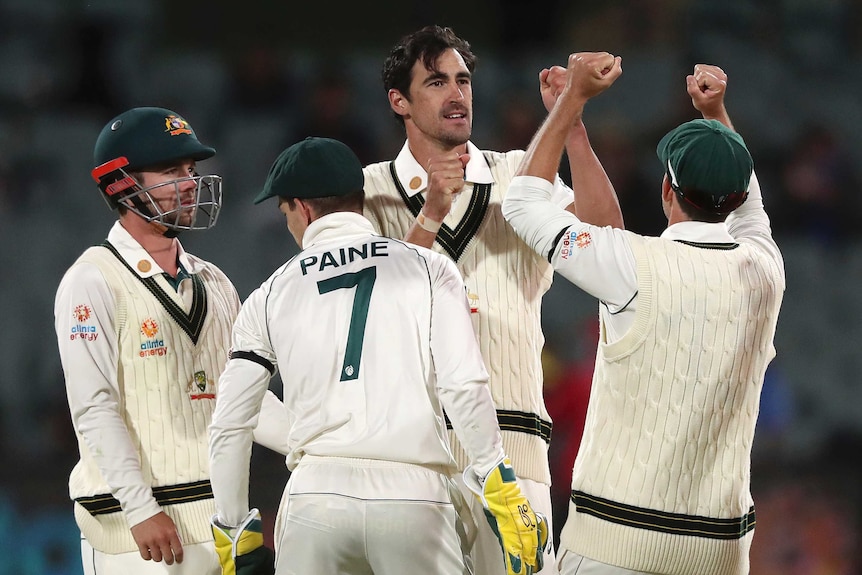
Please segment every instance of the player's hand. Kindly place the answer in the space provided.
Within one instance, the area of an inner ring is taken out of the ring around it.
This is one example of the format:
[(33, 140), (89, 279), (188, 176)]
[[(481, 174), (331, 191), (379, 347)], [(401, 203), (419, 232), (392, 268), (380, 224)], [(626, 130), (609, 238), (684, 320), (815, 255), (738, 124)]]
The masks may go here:
[(534, 512), (518, 486), (515, 475), (508, 458), (504, 458), (484, 479), (480, 487), (472, 470), (468, 468), (464, 473), (465, 482), (482, 502), (486, 518), (500, 543), (507, 575), (531, 575), (542, 569), (545, 549), (548, 543), (548, 525), (543, 515)]
[(621, 57), (612, 55), (606, 52), (584, 52), (571, 54), (568, 59), (566, 86), (560, 96), (582, 104), (599, 94), (611, 86), (622, 73), (621, 62)]
[(693, 74), (686, 76), (686, 89), (692, 100), (693, 106), (707, 119), (721, 119), (726, 113), (724, 102), (724, 98), (727, 86), (727, 74), (718, 66), (703, 64), (697, 64), (694, 68)]
[(163, 512), (159, 513), (136, 525), (131, 528), (131, 534), (137, 545), (143, 559), (158, 562), (164, 561), (168, 565), (175, 563), (183, 563), (183, 548), (180, 538), (173, 520)]
[(251, 509), (238, 527), (229, 527), (220, 523), (217, 514), (211, 518), (211, 523), (215, 546), (221, 565), (223, 575), (274, 575), (274, 552), (264, 545), (261, 516), (257, 509)]
[(559, 96), (564, 89), (567, 83), (567, 69), (561, 66), (555, 66), (543, 69), (539, 74), (540, 92), (544, 106), (549, 113), (552, 110)]
[(422, 211), (426, 217), (441, 223), (451, 209), (453, 195), (463, 188), (465, 181), (465, 169), (469, 158), (468, 154), (459, 154), (454, 152), (430, 158), (427, 168), (428, 178), (428, 189), (425, 202)]

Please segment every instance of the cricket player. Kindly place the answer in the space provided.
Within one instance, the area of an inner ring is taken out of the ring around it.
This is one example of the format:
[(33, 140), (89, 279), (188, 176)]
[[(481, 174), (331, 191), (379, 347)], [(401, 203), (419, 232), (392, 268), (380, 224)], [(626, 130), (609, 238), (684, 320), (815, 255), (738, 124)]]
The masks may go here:
[[(600, 300), (600, 338), (584, 434), (574, 466), (569, 514), (561, 535), (559, 564), (562, 575), (747, 575), (756, 515), (750, 491), (750, 455), (765, 371), (775, 352), (773, 341), (785, 284), (783, 259), (772, 235), (748, 148), (733, 128), (724, 105), (727, 77), (719, 67), (699, 64), (686, 79), (687, 91), (703, 119), (686, 122), (667, 133), (656, 148), (664, 173), (660, 190), (668, 227), (658, 238), (589, 225), (555, 206), (550, 198), (556, 166), (571, 124), (580, 124), (585, 103), (609, 87), (622, 72), (620, 58), (606, 53), (571, 54), (567, 69), (556, 67), (549, 73), (566, 77), (566, 84), (549, 116), (534, 138), (503, 205), (503, 212), (520, 236), (562, 275)], [(592, 154), (586, 154), (572, 169), (594, 170)]]
[(212, 523), (225, 565), (248, 563), (261, 545), (259, 512), (248, 507), (250, 440), (270, 377), (279, 369), (283, 383), (283, 399), (290, 423), (287, 464), (292, 473), (284, 493), (276, 523), (276, 572), (325, 574), (468, 573), (467, 553), (476, 527), (451, 476), (457, 470), (447, 441), (444, 408), (471, 459), (463, 478), (484, 506), (499, 537), (496, 560), (506, 573), (535, 573), (541, 566), (548, 526), (522, 495), (503, 446), (460, 275), (450, 259), (426, 249), (378, 235), (363, 214), (363, 172), (357, 156), (340, 141), (310, 137), (286, 149), (274, 163), (256, 203), (275, 197), (301, 252), (273, 273), (244, 303), (234, 328), (231, 358), (224, 373), (211, 428), (211, 470), (218, 513)]
[[(383, 81), (393, 115), (405, 127), (406, 141), (397, 158), (365, 167), (365, 214), (379, 232), (445, 254), (455, 262), (464, 279), (474, 330), (490, 375), (489, 384), (503, 438), (504, 450), (510, 455), (520, 486), (534, 507), (549, 517), (552, 511), (548, 454), (552, 425), (543, 399), (541, 300), (552, 284), (553, 270), (549, 262), (523, 242), (502, 216), (501, 205), (524, 151), (500, 152), (481, 150), (471, 142), (473, 111), (472, 84), (476, 58), (468, 43), (448, 28), (430, 25), (403, 38), (392, 49), (383, 66)], [(577, 196), (558, 178), (554, 179), (553, 203), (577, 213), (581, 219), (600, 225), (622, 226), (619, 206), (611, 186), (582, 181), (582, 172), (573, 169), (571, 176)], [(491, 529), (481, 523), (473, 557), (477, 575), (500, 575), (496, 539)], [(460, 469), (469, 463), (455, 433), (449, 436)], [(556, 93), (545, 79), (540, 79), (543, 103), (550, 110)], [(553, 545), (547, 545), (543, 575), (555, 572)], [(583, 143), (572, 128), (570, 153), (576, 153)], [(480, 519), (484, 511), (474, 500), (473, 513)]]
[[(86, 250), (66, 273), (58, 287), (55, 303), (55, 325), (73, 426), (78, 439), (80, 459), (70, 474), (69, 489), (81, 534), (84, 575), (172, 574), (211, 575), (221, 574), (209, 522), (214, 509), (209, 473), (207, 430), (217, 395), (218, 381), (228, 355), (230, 329), (241, 304), (233, 285), (218, 267), (186, 252), (176, 237), (183, 231), (208, 229), (215, 225), (221, 208), (222, 182), (219, 176), (197, 174), (197, 162), (212, 157), (216, 150), (200, 142), (190, 124), (177, 113), (158, 107), (131, 108), (107, 123), (95, 142), (93, 175), (107, 204), (119, 214), (104, 243)], [(271, 429), (275, 442), (261, 441), (279, 451), (279, 429)], [(270, 393), (266, 405), (277, 405), (278, 399)]]

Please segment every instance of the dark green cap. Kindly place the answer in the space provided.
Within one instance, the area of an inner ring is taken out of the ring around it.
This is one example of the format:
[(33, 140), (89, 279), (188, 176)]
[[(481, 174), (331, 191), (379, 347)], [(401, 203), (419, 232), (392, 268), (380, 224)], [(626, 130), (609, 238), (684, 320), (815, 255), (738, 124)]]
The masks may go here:
[(748, 187), (753, 168), (753, 160), (741, 136), (715, 120), (698, 119), (684, 123), (667, 133), (657, 145), (657, 154), (670, 181), (671, 186), (684, 200), (705, 211), (717, 214), (729, 214), (746, 200)]
[(97, 138), (94, 151), (95, 168), (123, 156), (129, 161), (126, 170), (133, 170), (188, 158), (197, 161), (215, 156), (216, 150), (200, 143), (190, 125), (181, 116), (170, 110), (156, 107), (141, 107), (131, 109), (119, 115), (106, 124)]
[(309, 137), (283, 150), (271, 167), (262, 191), (255, 198), (254, 203), (258, 204), (271, 197), (294, 198), (304, 199), (341, 196), (362, 190), (364, 186), (364, 177), (360, 160), (348, 146), (341, 142), (333, 139), (317, 137)]

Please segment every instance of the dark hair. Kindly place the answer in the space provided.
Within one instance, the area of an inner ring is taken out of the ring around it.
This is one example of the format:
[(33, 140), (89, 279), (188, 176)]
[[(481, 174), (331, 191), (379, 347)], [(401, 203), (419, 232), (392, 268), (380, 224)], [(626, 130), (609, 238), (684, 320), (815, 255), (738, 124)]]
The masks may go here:
[[(302, 201), (310, 207), (318, 218), (331, 213), (340, 212), (353, 212), (362, 213), (364, 205), (364, 190), (361, 189), (342, 196), (332, 196), (317, 198), (302, 198)], [(295, 202), (295, 198), (288, 198), (284, 200), (294, 209)]]
[(730, 213), (720, 214), (700, 208), (689, 200), (679, 191), (675, 189), (673, 190), (677, 197), (681, 209), (691, 220), (712, 223), (724, 222)]
[[(448, 49), (455, 49), (462, 57), (468, 70), (472, 74), (475, 69), (478, 59), (473, 53), (468, 42), (458, 37), (450, 28), (435, 25), (425, 27), (404, 37), (393, 47), (384, 63), (382, 73), (383, 86), (387, 94), (392, 89), (398, 90), (403, 96), (409, 100), (409, 91), (413, 66), (416, 62), (421, 60), (428, 71), (436, 71), (436, 63), (440, 56)], [(396, 118), (403, 124), (403, 118), (393, 112)]]

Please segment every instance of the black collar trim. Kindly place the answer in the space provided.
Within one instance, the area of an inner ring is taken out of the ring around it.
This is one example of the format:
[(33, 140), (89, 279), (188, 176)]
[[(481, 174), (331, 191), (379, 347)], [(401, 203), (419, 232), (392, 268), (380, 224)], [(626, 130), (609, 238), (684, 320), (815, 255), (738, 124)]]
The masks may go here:
[(736, 243), (718, 243), (696, 242), (681, 240), (673, 240), (679, 243), (702, 249), (728, 250), (732, 250), (738, 248), (740, 244)]
[(201, 334), (207, 310), (207, 294), (203, 282), (197, 274), (189, 274), (193, 284), (193, 292), (192, 305), (187, 315), (157, 283), (155, 277), (144, 278), (137, 274), (123, 258), (118, 251), (107, 239), (102, 245), (114, 254), (121, 263), (131, 272), (134, 277), (138, 278), (157, 300), (161, 303), (165, 310), (171, 317), (196, 345)]
[[(458, 224), (454, 230), (444, 223), (437, 234), (436, 240), (452, 259), (456, 261), (461, 257), (472, 239), (473, 239), (485, 217), (490, 200), (491, 184), (475, 184), (468, 208), (464, 217)], [(415, 218), (418, 215), (425, 201), (421, 194), (409, 196), (401, 184), (396, 172), (394, 162), (390, 162), (390, 173), (397, 189), (403, 200)]]

